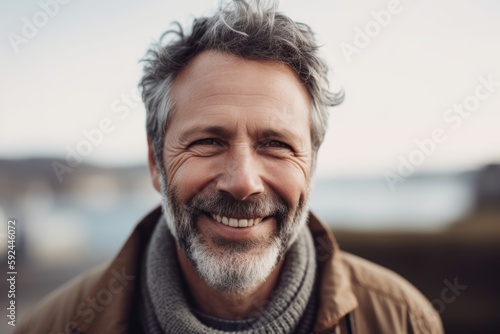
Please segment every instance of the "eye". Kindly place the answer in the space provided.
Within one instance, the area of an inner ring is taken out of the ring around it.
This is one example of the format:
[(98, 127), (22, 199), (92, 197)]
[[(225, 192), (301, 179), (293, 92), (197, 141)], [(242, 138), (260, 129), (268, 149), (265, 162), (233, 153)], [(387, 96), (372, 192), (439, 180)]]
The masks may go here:
[(210, 138), (205, 138), (207, 139), (203, 139), (197, 140), (190, 144), (190, 146), (201, 145), (209, 145), (207, 146), (214, 145), (220, 145), (220, 144), (217, 140)]
[(287, 149), (292, 150), (291, 146), (287, 144), (280, 141), (274, 140), (269, 140), (263, 145), (266, 147), (280, 148), (284, 148)]

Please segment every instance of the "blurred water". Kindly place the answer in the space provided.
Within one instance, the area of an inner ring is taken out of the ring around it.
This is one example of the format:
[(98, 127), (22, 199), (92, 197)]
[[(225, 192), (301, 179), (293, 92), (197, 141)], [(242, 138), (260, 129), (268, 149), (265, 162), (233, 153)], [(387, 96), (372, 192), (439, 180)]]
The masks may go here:
[(335, 180), (321, 181), (317, 182), (311, 197), (311, 209), (331, 226), (337, 228), (353, 229), (427, 231), (441, 229), (469, 212), (473, 204), (473, 193), (470, 179), (456, 175), (434, 177), (419, 177), (411, 178), (398, 185), (395, 192), (391, 191), (384, 179)]

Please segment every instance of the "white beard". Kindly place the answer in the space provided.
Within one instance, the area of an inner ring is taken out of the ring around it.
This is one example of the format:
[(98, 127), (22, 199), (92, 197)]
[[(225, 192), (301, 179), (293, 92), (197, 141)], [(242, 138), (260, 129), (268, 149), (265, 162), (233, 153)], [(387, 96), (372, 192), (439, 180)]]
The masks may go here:
[(183, 250), (186, 256), (202, 278), (211, 286), (219, 291), (235, 293), (239, 293), (253, 290), (268, 278), (279, 261), (297, 238), (299, 233), (306, 224), (308, 215), (308, 200), (303, 206), (292, 221), (287, 221), (286, 225), (294, 227), (286, 245), (277, 235), (272, 238), (261, 252), (247, 252), (241, 249), (213, 249), (218, 245), (211, 246), (200, 233), (189, 233), (183, 243), (179, 235), (191, 223), (189, 215), (183, 215), (176, 217), (173, 208), (175, 204), (173, 198), (169, 198), (166, 180), (164, 171), (161, 171), (162, 208), (167, 224), (177, 243)]
[(280, 252), (279, 242), (274, 241), (260, 254), (248, 254), (237, 252), (214, 251), (208, 246), (201, 241), (199, 236), (195, 236), (190, 240), (189, 249), (191, 260), (195, 265), (197, 270), (207, 283), (218, 290), (228, 292), (239, 292), (252, 290), (267, 279), (275, 267), (278, 261)]

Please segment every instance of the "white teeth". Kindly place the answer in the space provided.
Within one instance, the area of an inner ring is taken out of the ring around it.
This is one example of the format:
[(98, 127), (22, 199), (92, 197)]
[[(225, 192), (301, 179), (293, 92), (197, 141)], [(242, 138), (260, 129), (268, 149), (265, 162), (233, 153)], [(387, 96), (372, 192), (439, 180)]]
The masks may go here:
[(212, 218), (218, 222), (232, 227), (249, 227), (254, 226), (260, 223), (263, 219), (263, 218), (246, 219), (242, 219), (230, 218), (218, 215), (212, 214)]
[(229, 221), (229, 226), (236, 227), (238, 227), (239, 223), (238, 225), (238, 219), (232, 218), (230, 218)]

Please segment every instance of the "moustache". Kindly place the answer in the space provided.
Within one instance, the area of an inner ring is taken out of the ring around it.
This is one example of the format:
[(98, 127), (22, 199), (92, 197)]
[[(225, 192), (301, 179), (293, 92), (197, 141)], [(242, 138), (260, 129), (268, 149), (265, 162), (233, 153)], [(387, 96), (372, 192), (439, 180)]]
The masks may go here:
[(285, 201), (277, 196), (273, 196), (269, 194), (263, 194), (241, 201), (236, 199), (228, 193), (215, 191), (199, 193), (195, 196), (187, 203), (186, 208), (192, 216), (196, 216), (209, 213), (229, 217), (263, 217), (274, 216), (283, 219), (288, 215), (289, 208)]

